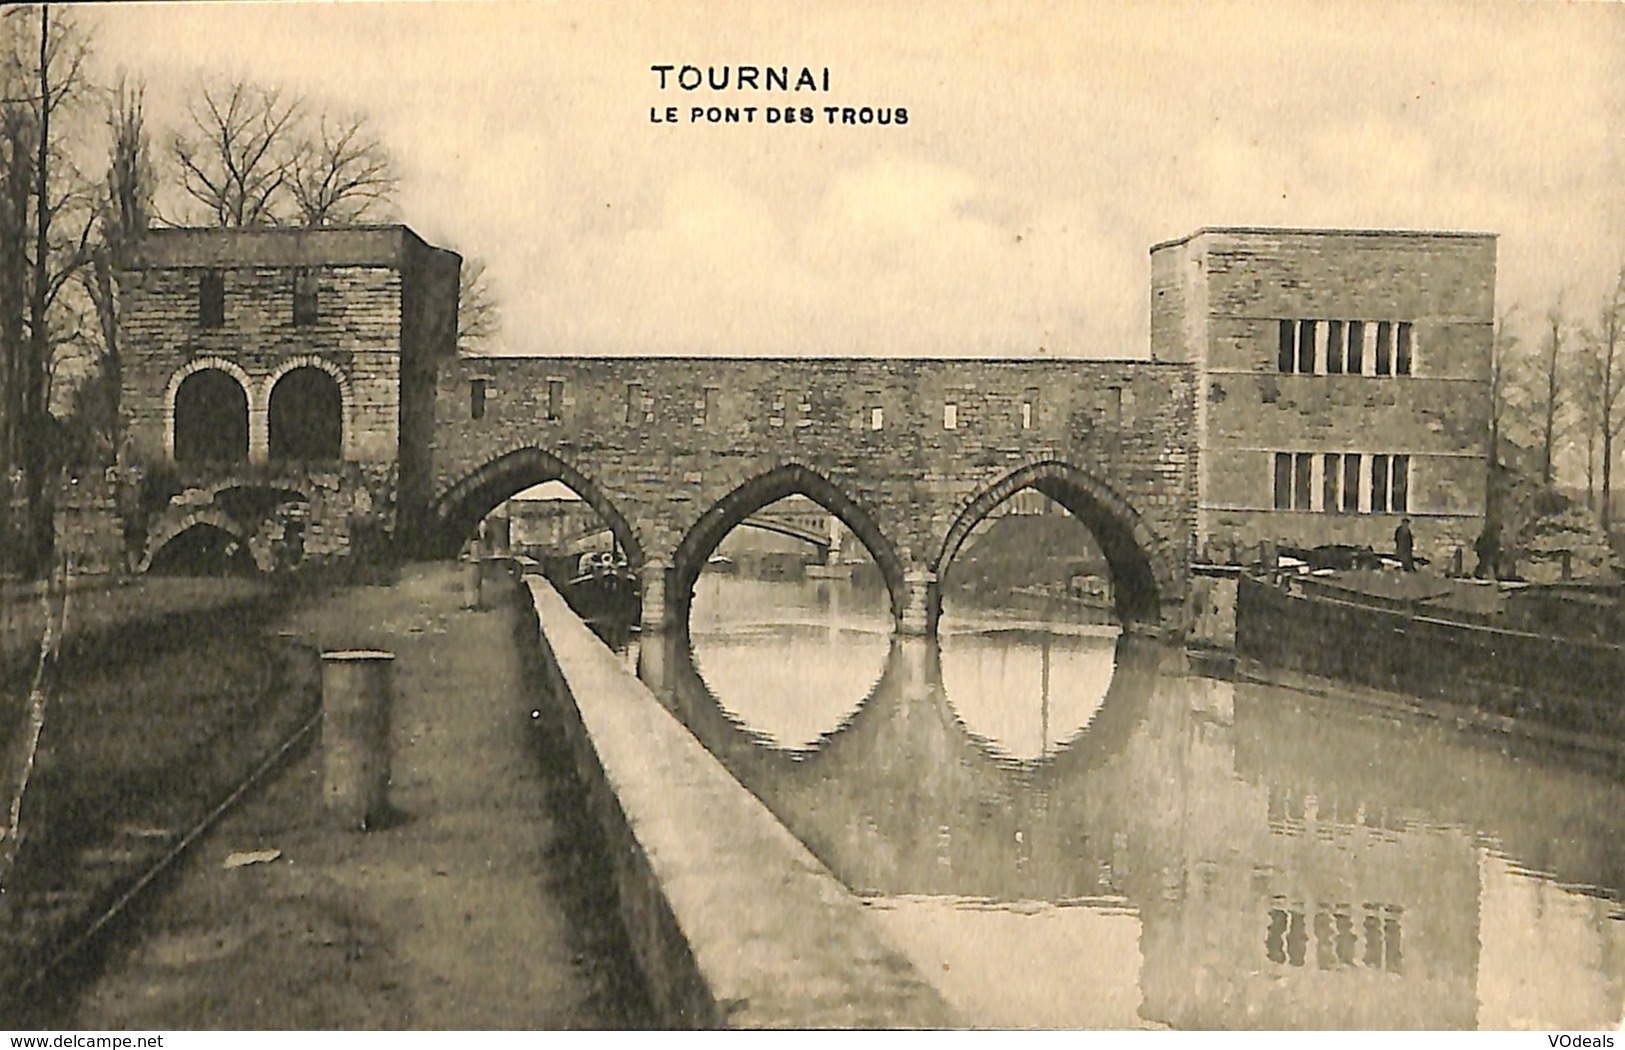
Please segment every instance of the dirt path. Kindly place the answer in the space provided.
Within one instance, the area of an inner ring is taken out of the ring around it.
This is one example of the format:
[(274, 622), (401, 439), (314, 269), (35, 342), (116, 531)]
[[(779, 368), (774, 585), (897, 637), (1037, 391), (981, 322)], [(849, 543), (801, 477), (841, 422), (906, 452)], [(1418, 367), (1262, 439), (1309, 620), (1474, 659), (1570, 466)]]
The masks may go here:
[[(196, 846), (172, 884), (110, 951), (105, 972), (56, 1020), (74, 1028), (512, 1029), (646, 1026), (651, 1022), (606, 890), (605, 859), (559, 741), (546, 718), (535, 719), (507, 613), (461, 611), (458, 575), (451, 566), (410, 568), (398, 586), (351, 589), (300, 614), (294, 627), (324, 647), (376, 647), (396, 652), (392, 802), (408, 816), (398, 826), (365, 834), (335, 830), (320, 815), (320, 748), (294, 763)], [(230, 851), (281, 849), (274, 862), (230, 869), (221, 864)]]

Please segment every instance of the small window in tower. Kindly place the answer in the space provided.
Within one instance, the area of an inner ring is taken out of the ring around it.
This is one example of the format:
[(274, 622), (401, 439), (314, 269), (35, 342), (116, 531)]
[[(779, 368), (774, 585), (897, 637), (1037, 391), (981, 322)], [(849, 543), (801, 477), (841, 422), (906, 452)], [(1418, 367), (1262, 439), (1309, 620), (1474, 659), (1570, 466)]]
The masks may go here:
[(1036, 425), (1037, 417), (1039, 388), (1028, 388), (1021, 406), (1021, 421), (1022, 429), (1030, 429)]
[(1344, 370), (1344, 364), (1346, 357), (1346, 338), (1344, 322), (1332, 319), (1328, 324), (1326, 367), (1327, 374), (1341, 374)]
[(1340, 453), (1325, 453), (1323, 458), (1321, 510), (1325, 512), (1338, 512), (1341, 508), (1342, 502), (1341, 483), (1343, 479), (1341, 457)]
[(640, 383), (628, 383), (626, 391), (625, 423), (632, 424), (643, 422), (643, 389)]
[(547, 386), (546, 419), (555, 421), (561, 418), (563, 406), (564, 381), (560, 379), (548, 379)]
[(318, 320), (318, 276), (315, 270), (302, 268), (295, 272), (293, 288), (293, 323), (297, 326), (314, 325)]
[(1361, 466), (1362, 453), (1347, 453), (1342, 456), (1343, 466), (1342, 511), (1349, 513), (1357, 513), (1359, 509)]
[(1299, 324), (1297, 366), (1297, 371), (1301, 374), (1314, 374), (1316, 370), (1316, 342), (1317, 322), (1313, 320), (1301, 320)]
[(1371, 459), (1370, 500), (1370, 513), (1388, 513), (1390, 509), (1389, 456), (1385, 454), (1372, 454)]
[(1395, 364), (1394, 375), (1410, 375), (1412, 370), (1414, 347), (1414, 330), (1412, 322), (1399, 322), (1396, 331)]
[(470, 382), (470, 418), (476, 420), (483, 418), (486, 409), (487, 387), (488, 381), (483, 378), (472, 378)]
[(1290, 510), (1292, 505), (1292, 454), (1284, 452), (1276, 452), (1274, 458), (1274, 473), (1273, 496), (1274, 510)]
[(1354, 375), (1364, 374), (1364, 359), (1365, 325), (1364, 321), (1348, 321), (1347, 326), (1347, 356), (1345, 370), (1347, 374)]
[(957, 409), (957, 405), (951, 401), (944, 404), (943, 419), (943, 427), (947, 430), (951, 430), (956, 429), (958, 424)]
[(882, 429), (884, 424), (884, 416), (883, 407), (879, 406), (873, 406), (870, 410), (869, 428), (873, 431), (878, 431)]
[(217, 270), (207, 270), (200, 275), (198, 308), (201, 327), (221, 327), (224, 323), (224, 274)]

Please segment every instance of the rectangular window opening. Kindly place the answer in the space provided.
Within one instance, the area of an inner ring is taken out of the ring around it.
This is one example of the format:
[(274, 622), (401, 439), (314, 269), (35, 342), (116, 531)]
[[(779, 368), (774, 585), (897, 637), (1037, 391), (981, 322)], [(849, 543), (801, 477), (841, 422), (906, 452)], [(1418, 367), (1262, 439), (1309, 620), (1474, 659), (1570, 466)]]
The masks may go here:
[(1292, 457), (1290, 453), (1276, 452), (1274, 460), (1274, 481), (1273, 496), (1274, 510), (1291, 510), (1292, 472)]
[(1312, 510), (1311, 500), (1312, 494), (1312, 469), (1313, 456), (1308, 453), (1296, 453), (1294, 459), (1294, 477), (1293, 510)]
[(1376, 376), (1386, 376), (1392, 374), (1393, 353), (1392, 336), (1392, 325), (1387, 320), (1376, 323), (1376, 343), (1374, 360), (1375, 372)]
[(1294, 370), (1296, 357), (1296, 325), (1294, 321), (1284, 319), (1279, 322), (1278, 369), (1280, 373), (1289, 373)]
[(1299, 321), (1297, 364), (1297, 372), (1301, 374), (1313, 374), (1316, 370), (1315, 354), (1317, 321), (1312, 320)]
[(1385, 454), (1372, 454), (1371, 459), (1370, 504), (1370, 513), (1387, 513), (1389, 509), (1389, 456)]
[(943, 425), (944, 429), (949, 430), (957, 429), (958, 423), (957, 405), (951, 401), (944, 404), (943, 415)]
[(1344, 453), (1342, 457), (1343, 480), (1341, 509), (1346, 513), (1357, 513), (1359, 509), (1359, 493), (1362, 455), (1358, 453)]
[(1027, 388), (1022, 406), (1021, 415), (1023, 429), (1030, 429), (1036, 425), (1037, 419), (1039, 399), (1039, 388)]
[(1390, 508), (1393, 513), (1409, 514), (1409, 474), (1408, 455), (1396, 454), (1391, 457), (1390, 466)]
[(563, 405), (564, 383), (562, 379), (548, 379), (547, 386), (546, 420), (556, 421), (561, 418)]
[(1395, 362), (1394, 375), (1412, 375), (1414, 344), (1414, 328), (1411, 322), (1400, 322), (1397, 326), (1396, 335)]
[(1344, 370), (1344, 363), (1346, 355), (1346, 337), (1344, 323), (1338, 320), (1328, 321), (1326, 369), (1327, 374), (1341, 374)]
[(882, 429), (884, 424), (884, 415), (883, 408), (879, 406), (875, 406), (870, 409), (869, 428), (873, 431), (878, 431)]
[(224, 274), (218, 270), (207, 270), (200, 275), (198, 308), (201, 327), (221, 327), (224, 323)]
[(704, 426), (709, 425), (717, 419), (717, 406), (718, 388), (712, 387), (705, 387), (698, 406), (696, 425)]
[(1324, 454), (1323, 471), (1322, 511), (1335, 512), (1340, 510), (1342, 505), (1341, 492), (1342, 471), (1340, 454), (1335, 453)]
[(1114, 426), (1120, 425), (1122, 421), (1124, 394), (1122, 387), (1108, 387), (1107, 412), (1109, 422)]
[(635, 424), (643, 421), (643, 389), (640, 383), (628, 383), (626, 389), (625, 420), (626, 424)]
[(1364, 359), (1365, 326), (1363, 321), (1348, 321), (1347, 326), (1347, 356), (1345, 370), (1347, 374), (1354, 375), (1364, 374)]
[(487, 380), (483, 378), (472, 378), (470, 382), (470, 418), (474, 420), (482, 419), (486, 409), (487, 387)]
[(314, 325), (318, 318), (318, 298), (319, 290), (317, 270), (302, 268), (295, 271), (293, 286), (293, 323), (297, 326)]

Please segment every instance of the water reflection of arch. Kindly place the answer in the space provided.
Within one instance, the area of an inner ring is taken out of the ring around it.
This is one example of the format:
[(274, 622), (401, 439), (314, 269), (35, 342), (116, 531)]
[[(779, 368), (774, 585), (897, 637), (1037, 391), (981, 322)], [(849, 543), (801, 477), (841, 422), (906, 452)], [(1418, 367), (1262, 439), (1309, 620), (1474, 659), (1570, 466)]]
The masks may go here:
[(900, 615), (906, 601), (902, 560), (867, 509), (823, 475), (802, 464), (792, 463), (779, 466), (742, 483), (706, 510), (681, 540), (672, 557), (672, 582), (667, 595), (678, 611), (679, 620), (686, 620), (695, 584), (709, 557), (726, 535), (759, 510), (790, 495), (803, 495), (839, 518), (867, 549), (881, 571), (891, 597), (894, 615)]
[(945, 538), (935, 566), (938, 576), (945, 574), (974, 527), (1011, 496), (1025, 489), (1034, 489), (1059, 504), (1090, 529), (1110, 568), (1118, 617), (1124, 622), (1159, 623), (1163, 596), (1179, 593), (1171, 568), (1153, 555), (1161, 546), (1153, 530), (1124, 498), (1089, 472), (1070, 464), (1054, 460), (1029, 464), (1007, 474), (975, 495), (961, 510)]
[[(939, 647), (933, 638), (897, 638), (879, 682), (852, 714), (810, 750), (795, 754), (766, 747), (761, 737), (725, 713), (696, 668), (686, 637), (671, 638), (670, 682), (679, 715), (715, 755), (851, 887), (885, 893), (978, 893), (992, 897), (1063, 898), (1101, 893), (1099, 865), (1081, 864), (1072, 840), (1051, 847), (1037, 840), (1055, 837), (1049, 799), (1061, 777), (1070, 779), (1066, 794), (1087, 799), (1096, 794), (1090, 783), (1109, 757), (1123, 751), (1144, 719), (1160, 650), (1151, 642), (1126, 636), (1119, 641), (1122, 672), (1115, 676), (1094, 720), (1058, 754), (1037, 763), (1011, 763), (968, 730), (942, 688)], [(1021, 867), (1012, 851), (1042, 852), (1043, 862)]]
[(448, 488), (434, 501), (425, 523), (421, 544), (427, 557), (454, 558), (483, 518), (508, 498), (532, 486), (551, 481), (563, 482), (602, 517), (625, 553), (630, 567), (635, 571), (644, 562), (643, 548), (633, 527), (598, 485), (555, 454), (532, 445), (514, 450), (485, 463)]

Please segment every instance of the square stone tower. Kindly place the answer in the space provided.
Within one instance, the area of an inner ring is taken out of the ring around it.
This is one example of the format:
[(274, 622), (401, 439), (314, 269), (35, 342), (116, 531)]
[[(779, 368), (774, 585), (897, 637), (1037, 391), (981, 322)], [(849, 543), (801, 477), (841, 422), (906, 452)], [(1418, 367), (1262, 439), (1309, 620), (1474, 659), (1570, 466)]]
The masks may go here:
[(125, 523), (131, 565), (144, 569), (163, 545), (197, 524), (208, 525), (239, 541), (264, 569), (288, 560), (271, 549), (293, 519), (299, 543), (294, 556), (345, 553), (358, 522), (382, 535), (391, 533), (428, 499), (436, 363), (455, 355), (459, 256), (430, 246), (403, 225), (307, 229), (165, 229), (148, 232), (120, 265), (121, 405), (125, 435), (120, 457), (123, 472), (139, 476), (142, 491), (124, 502), (142, 520)]
[(1496, 250), (1493, 233), (1272, 229), (1211, 227), (1152, 247), (1151, 348), (1153, 359), (1196, 363), (1200, 372), (1196, 417), (1198, 460), (1197, 543), (1199, 558), (1219, 562), (1250, 561), (1262, 539), (1298, 548), (1347, 543), (1391, 551), (1395, 527), (1403, 516), (1412, 519), (1418, 553), (1442, 563), (1457, 546), (1470, 551), (1483, 522), (1487, 481)]

